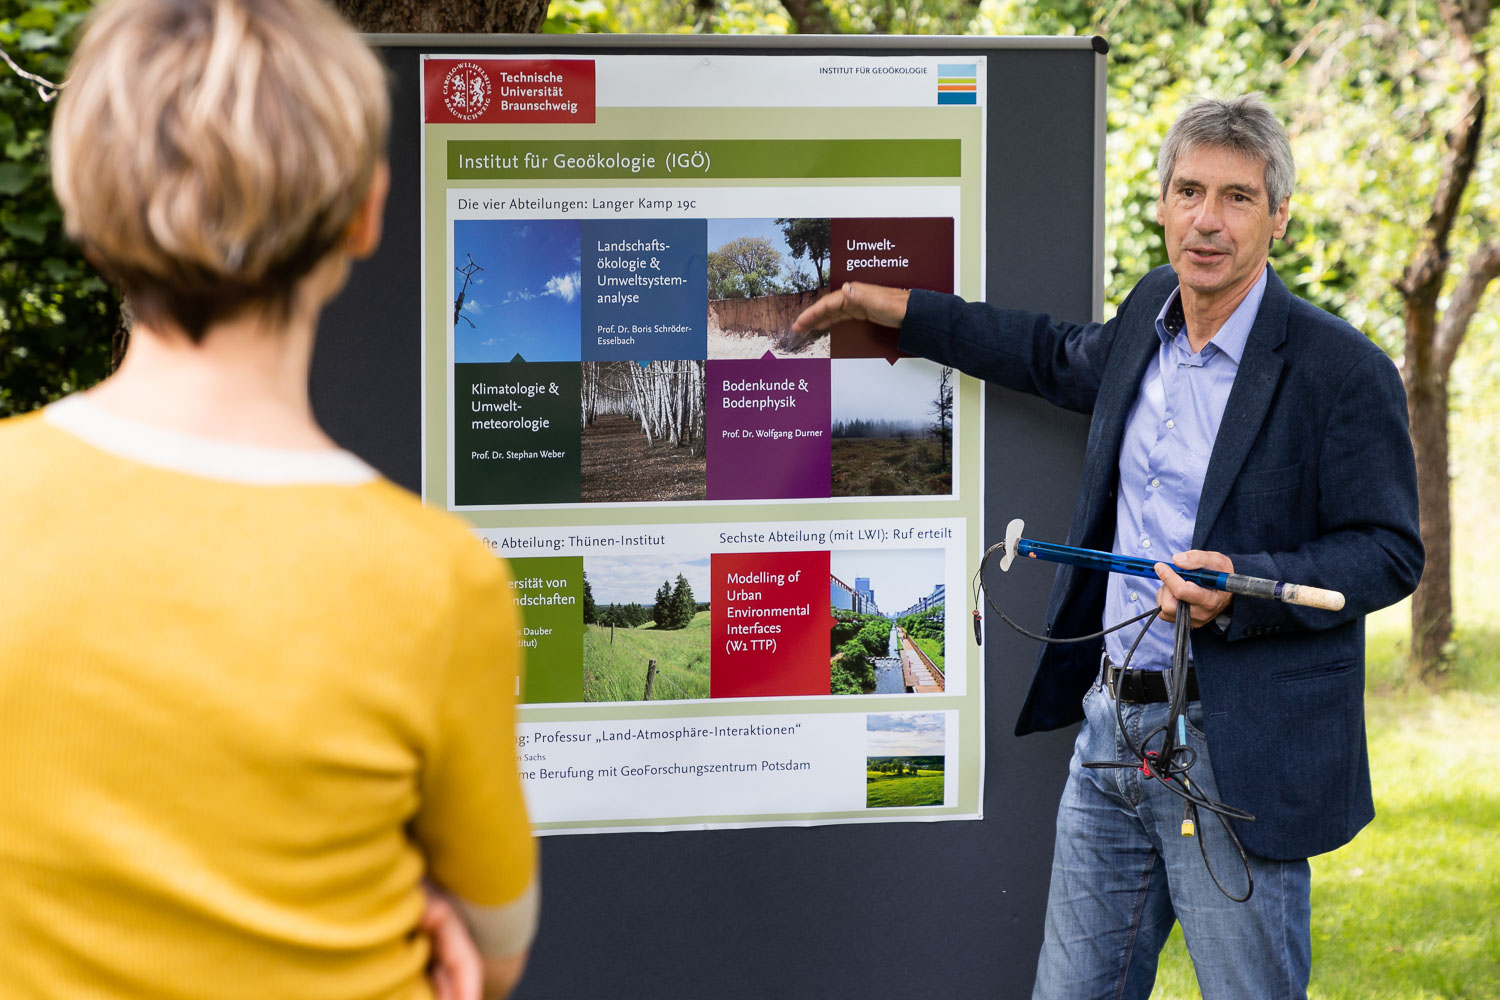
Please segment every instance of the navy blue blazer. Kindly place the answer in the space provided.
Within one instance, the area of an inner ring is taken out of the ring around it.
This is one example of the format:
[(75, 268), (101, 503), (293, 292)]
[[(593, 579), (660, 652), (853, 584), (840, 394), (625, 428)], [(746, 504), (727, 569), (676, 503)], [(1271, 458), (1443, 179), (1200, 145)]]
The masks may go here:
[[(1238, 369), (1206, 472), (1193, 538), (1193, 547), (1228, 554), (1238, 573), (1337, 590), (1347, 597), (1343, 611), (1329, 612), (1243, 597), (1233, 599), (1227, 631), (1212, 625), (1193, 630), (1193, 650), (1214, 773), (1221, 799), (1257, 817), (1235, 827), (1248, 851), (1268, 858), (1295, 859), (1339, 848), (1373, 818), (1363, 713), (1365, 615), (1409, 595), (1419, 579), (1424, 556), (1419, 536), (1415, 469), (1402, 382), (1392, 361), (1355, 328), (1293, 295), (1272, 272)], [(1108, 324), (1076, 324), (913, 290), (899, 341), (902, 349), (1091, 416), (1082, 480), (1067, 543), (1108, 551), (1113, 545), (1119, 453), (1129, 409), (1159, 341), (1153, 321), (1178, 281), (1171, 268), (1162, 266), (1143, 278)], [(1081, 699), (1097, 675), (1102, 641), (1042, 646), (1016, 734), (1064, 727), (1083, 718)], [(1055, 579), (1046, 622), (1049, 635), (1083, 635), (1101, 628), (1105, 574), (1061, 566)]]

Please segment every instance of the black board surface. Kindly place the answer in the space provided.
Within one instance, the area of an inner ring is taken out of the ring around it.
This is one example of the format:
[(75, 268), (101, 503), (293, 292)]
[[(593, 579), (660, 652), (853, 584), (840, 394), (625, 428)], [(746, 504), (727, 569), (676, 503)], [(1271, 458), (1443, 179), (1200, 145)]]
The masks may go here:
[[(551, 836), (543, 839), (543, 923), (518, 1000), (608, 998), (1029, 998), (1041, 936), (1056, 809), (1074, 730), (1017, 738), (1011, 734), (1034, 662), (1035, 646), (987, 614), (985, 627), (986, 721), (983, 820), (685, 832)], [(325, 313), (313, 371), (314, 406), (329, 433), (398, 483), (416, 490), (421, 462), (419, 60), (423, 53), (477, 52), (684, 54), (700, 48), (727, 55), (877, 54), (986, 56), (988, 105), (986, 289), (990, 302), (1081, 321), (1097, 318), (1102, 295), (1103, 43), (1097, 39), (553, 36), (372, 36), (390, 70), (393, 90), (392, 190), (381, 251), (354, 270), (348, 289)], [(1009, 518), (1025, 517), (1028, 537), (1063, 539), (1079, 479), (1087, 421), (1027, 397), (992, 387), (985, 396), (986, 545), (1000, 537)], [(996, 589), (1009, 616), (1040, 626), (1051, 576), (1039, 570)]]

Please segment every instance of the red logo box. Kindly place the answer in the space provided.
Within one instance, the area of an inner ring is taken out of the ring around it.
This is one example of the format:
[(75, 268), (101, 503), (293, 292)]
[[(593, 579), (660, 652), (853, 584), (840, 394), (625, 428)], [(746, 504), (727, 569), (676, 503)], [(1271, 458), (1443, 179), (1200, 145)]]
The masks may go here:
[(531, 60), (474, 58), (470, 59), (431, 59), (424, 61), (424, 120), (428, 123), (595, 123), (596, 103), (595, 68), (594, 60)]
[(830, 630), (834, 622), (830, 601), (830, 554), (826, 552), (715, 553), (710, 556), (711, 594), (711, 621), (710, 698), (769, 697), (793, 695), (826, 695), (830, 693)]

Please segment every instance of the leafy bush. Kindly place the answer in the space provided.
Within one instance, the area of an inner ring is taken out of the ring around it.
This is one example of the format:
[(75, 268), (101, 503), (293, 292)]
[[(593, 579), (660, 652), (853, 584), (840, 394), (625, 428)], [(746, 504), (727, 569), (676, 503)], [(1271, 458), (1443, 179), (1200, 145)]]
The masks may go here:
[[(0, 417), (27, 411), (94, 383), (110, 372), (113, 337), (119, 320), (118, 297), (62, 232), (62, 213), (52, 193), (48, 141), (53, 104), (42, 96), (56, 91), (21, 77), (8, 66), (0, 65), (0, 216)], [(92, 5), (82, 0), (50, 0), (40, 3), (0, 0), (0, 46), (23, 71), (50, 81), (62, 81), (77, 28)]]

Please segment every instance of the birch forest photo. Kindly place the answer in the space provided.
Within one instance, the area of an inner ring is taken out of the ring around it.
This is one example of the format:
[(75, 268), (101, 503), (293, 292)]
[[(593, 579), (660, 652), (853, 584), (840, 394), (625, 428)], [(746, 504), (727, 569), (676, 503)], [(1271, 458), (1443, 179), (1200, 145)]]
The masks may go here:
[(705, 498), (705, 362), (701, 360), (669, 360), (644, 365), (634, 362), (586, 362), (581, 365), (582, 501), (594, 502), (701, 500)]

